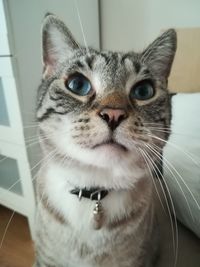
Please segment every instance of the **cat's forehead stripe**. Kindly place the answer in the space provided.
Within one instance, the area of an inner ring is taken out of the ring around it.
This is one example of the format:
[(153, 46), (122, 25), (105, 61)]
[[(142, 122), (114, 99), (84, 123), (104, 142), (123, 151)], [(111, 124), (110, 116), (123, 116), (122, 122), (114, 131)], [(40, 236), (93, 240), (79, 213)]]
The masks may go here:
[(134, 67), (133, 64), (133, 62), (127, 57), (123, 60), (125, 61), (123, 61), (127, 71), (130, 72), (132, 72)]
[(88, 66), (91, 70), (93, 69), (93, 65), (96, 58), (95, 55), (90, 55), (92, 56), (87, 56), (85, 59), (86, 62)]
[(66, 63), (65, 69), (70, 72), (72, 70), (78, 69), (87, 70), (104, 73), (104, 78), (108, 78), (109, 75), (111, 79), (117, 76), (119, 77), (129, 73), (137, 74), (141, 71), (142, 67), (141, 64), (134, 54), (127, 54), (107, 52), (102, 52), (92, 51), (94, 52), (89, 55), (84, 55), (77, 57), (70, 63), (71, 62)]
[(72, 64), (74, 66), (72, 67), (66, 65), (66, 70), (69, 74), (71, 70), (72, 71), (83, 71), (83, 74), (89, 78), (93, 84), (94, 88), (97, 93), (102, 93), (106, 88), (106, 92), (111, 90), (116, 89), (125, 88), (126, 83), (130, 76), (139, 75), (141, 80), (144, 73), (144, 78), (147, 78), (146, 74), (148, 74), (148, 70), (140, 63), (138, 58), (136, 54), (132, 53), (122, 54), (124, 53), (102, 52), (93, 51), (90, 55), (86, 54), (75, 58)]

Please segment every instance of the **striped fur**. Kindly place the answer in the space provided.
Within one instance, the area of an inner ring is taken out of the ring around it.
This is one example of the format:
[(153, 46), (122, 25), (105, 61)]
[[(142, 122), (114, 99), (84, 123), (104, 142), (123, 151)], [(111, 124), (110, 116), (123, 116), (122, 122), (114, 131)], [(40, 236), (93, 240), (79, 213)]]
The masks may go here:
[[(167, 89), (167, 81), (176, 48), (176, 34), (174, 30), (167, 31), (155, 41), (142, 53), (128, 53), (104, 52), (82, 47), (75, 41), (67, 28), (59, 19), (52, 15), (48, 15), (44, 20), (43, 31), (43, 49), (44, 69), (42, 81), (38, 91), (37, 116), (40, 128), (40, 139), (45, 159), (37, 178), (37, 211), (35, 244), (36, 250), (36, 262), (34, 267), (149, 267), (154, 266), (157, 237), (154, 214), (152, 182), (145, 162), (139, 150), (151, 142), (162, 148), (164, 144), (151, 138), (148, 134), (150, 130), (145, 123), (158, 123), (166, 127), (170, 127), (171, 113), (171, 98)], [(78, 200), (76, 196), (71, 194), (70, 190), (76, 187), (102, 187), (111, 191), (102, 201), (104, 216), (103, 227), (99, 230), (92, 229), (94, 201), (86, 199)], [(85, 96), (79, 96), (66, 89), (65, 83), (70, 76), (77, 72), (87, 77), (92, 86), (92, 92)], [(155, 94), (150, 100), (140, 101), (130, 97), (130, 91), (135, 85), (144, 80), (149, 80), (155, 89)], [(107, 123), (99, 115), (100, 111), (105, 108), (114, 109), (123, 109), (126, 113), (126, 117), (114, 130), (110, 130)], [(167, 140), (169, 133), (160, 132), (159, 137)], [(106, 143), (110, 138), (119, 144), (115, 146)], [(151, 157), (155, 160), (153, 153)]]

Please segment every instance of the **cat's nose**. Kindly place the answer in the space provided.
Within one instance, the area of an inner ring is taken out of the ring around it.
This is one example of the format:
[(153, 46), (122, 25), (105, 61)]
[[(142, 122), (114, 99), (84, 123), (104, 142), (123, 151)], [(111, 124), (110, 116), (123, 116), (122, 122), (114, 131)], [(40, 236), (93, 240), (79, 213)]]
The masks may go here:
[(105, 121), (106, 121), (108, 125), (111, 129), (111, 130), (115, 130), (120, 123), (125, 119), (127, 118), (127, 114), (125, 110), (123, 109), (103, 108), (99, 113), (99, 116)]

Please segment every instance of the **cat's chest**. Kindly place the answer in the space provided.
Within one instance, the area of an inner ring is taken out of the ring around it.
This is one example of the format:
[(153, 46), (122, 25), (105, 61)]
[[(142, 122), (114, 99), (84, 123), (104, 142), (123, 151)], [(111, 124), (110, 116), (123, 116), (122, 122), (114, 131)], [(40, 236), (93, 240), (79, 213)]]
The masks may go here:
[[(101, 174), (97, 173), (83, 172), (82, 173), (71, 169), (65, 170), (57, 166), (52, 164), (44, 174), (43, 173), (42, 179), (44, 191), (48, 198), (49, 205), (51, 206), (68, 221), (72, 225), (74, 229), (82, 234), (83, 232), (89, 234), (90, 234), (90, 230), (93, 230), (95, 222), (95, 217), (94, 210), (95, 210), (97, 201), (82, 197), (80, 201), (78, 197), (70, 192), (75, 187), (77, 187), (77, 175), (79, 179), (79, 186), (83, 188), (89, 185), (91, 186), (95, 186), (95, 177), (99, 182), (100, 178), (95, 176), (102, 176), (102, 180), (110, 179), (110, 177), (105, 177), (111, 174), (110, 173), (102, 172)], [(133, 195), (131, 190), (118, 190), (110, 189), (106, 197), (101, 200), (101, 218), (103, 225), (107, 225), (114, 220), (126, 217), (131, 213), (134, 208), (133, 201)], [(94, 180), (92, 184), (92, 179)], [(89, 184), (87, 185), (87, 180)], [(137, 206), (137, 203), (134, 204)]]
[[(128, 258), (132, 254), (132, 250), (127, 252), (127, 248), (134, 247), (133, 240), (133, 233), (138, 231), (141, 220), (144, 217), (151, 199), (151, 186), (149, 186), (149, 179), (141, 179), (130, 189), (109, 190), (108, 194), (101, 201), (103, 215), (103, 222), (99, 230), (94, 229), (94, 210), (96, 202), (86, 198), (79, 199), (78, 197), (70, 192), (76, 183), (78, 174), (80, 184), (89, 180), (90, 182), (96, 178), (99, 182), (102, 174), (102, 180), (110, 179), (109, 173), (103, 172), (101, 174), (85, 172), (81, 173), (72, 169), (68, 171), (52, 164), (43, 172), (40, 172), (38, 183), (41, 187), (42, 193), (39, 197), (39, 203), (38, 207), (39, 211), (38, 225), (37, 229), (42, 237), (44, 235), (43, 231), (48, 234), (46, 241), (53, 252), (55, 257), (59, 262), (60, 266), (66, 266), (66, 259), (72, 263), (76, 259), (75, 266), (87, 267), (106, 266), (104, 267), (117, 266), (118, 262), (113, 262), (113, 258), (115, 259), (120, 255), (121, 251), (126, 251)], [(42, 197), (44, 200), (47, 196), (47, 206), (42, 205)], [(59, 217), (55, 218), (57, 214), (65, 219), (60, 223)], [(141, 240), (140, 238), (134, 241), (137, 245)], [(95, 264), (90, 262), (99, 258)], [(136, 233), (135, 238), (141, 236)], [(95, 182), (90, 184), (95, 187)], [(119, 177), (111, 177), (114, 179)]]

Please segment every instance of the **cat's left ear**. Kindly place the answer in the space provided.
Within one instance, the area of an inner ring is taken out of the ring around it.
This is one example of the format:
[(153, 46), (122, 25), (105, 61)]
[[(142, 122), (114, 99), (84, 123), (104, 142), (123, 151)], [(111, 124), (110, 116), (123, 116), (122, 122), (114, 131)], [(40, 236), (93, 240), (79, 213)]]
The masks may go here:
[(170, 73), (171, 68), (174, 58), (177, 46), (177, 35), (175, 30), (174, 29), (170, 29), (166, 31), (147, 47), (141, 55), (141, 61), (148, 65), (149, 69), (152, 70), (153, 75), (158, 76), (156, 77), (167, 79)]
[(58, 63), (71, 56), (74, 51), (75, 50), (79, 48), (78, 44), (73, 37), (71, 33), (63, 22), (54, 15), (52, 14), (47, 14), (44, 19), (43, 23), (42, 32), (42, 41), (43, 57), (44, 69), (48, 74), (52, 74), (56, 69)]

